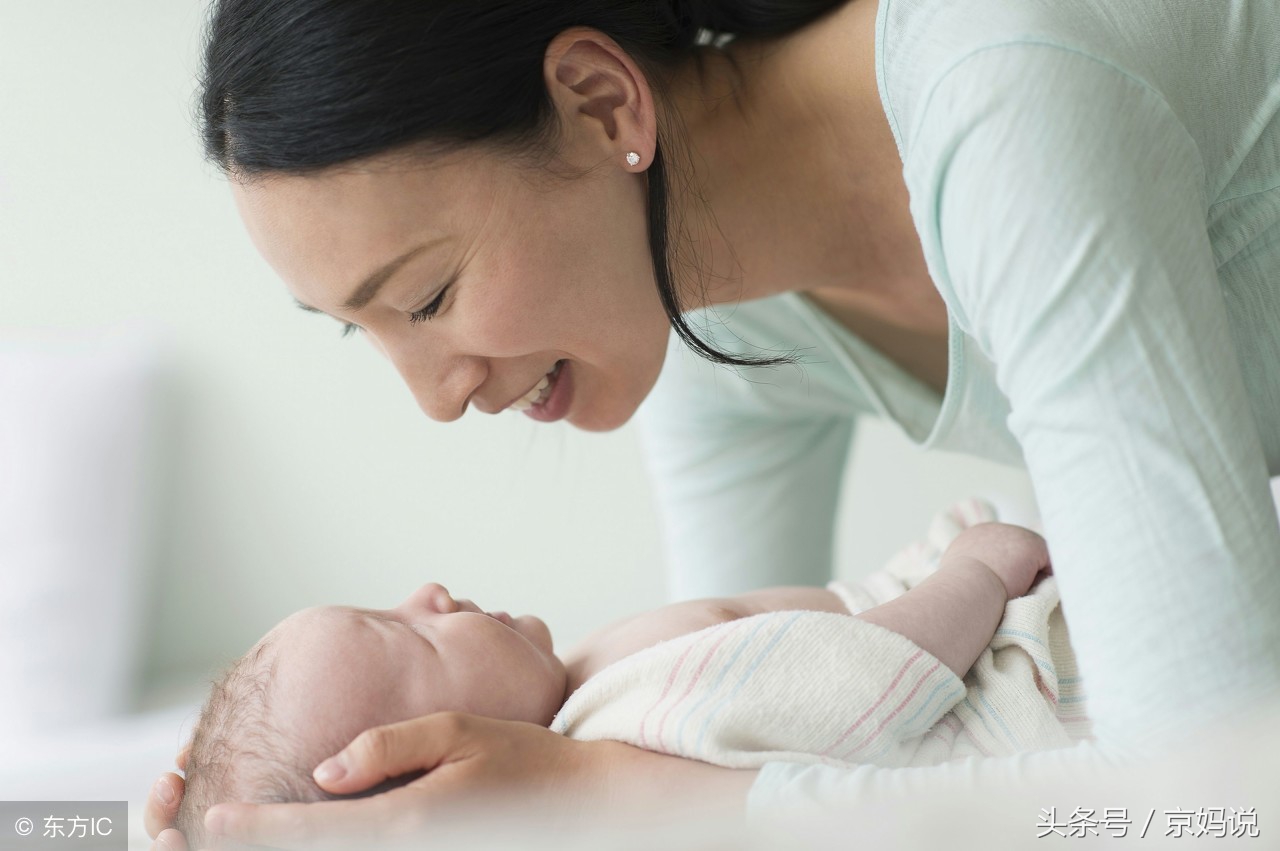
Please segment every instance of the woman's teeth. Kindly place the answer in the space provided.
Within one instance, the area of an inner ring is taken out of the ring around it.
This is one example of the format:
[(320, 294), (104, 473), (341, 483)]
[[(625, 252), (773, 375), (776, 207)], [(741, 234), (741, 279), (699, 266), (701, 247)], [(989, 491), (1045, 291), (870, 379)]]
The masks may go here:
[(557, 362), (556, 367), (546, 375), (525, 395), (511, 404), (510, 409), (517, 411), (523, 411), (535, 405), (540, 404), (546, 401), (545, 394), (549, 395), (548, 391), (551, 386), (560, 366), (560, 362)]

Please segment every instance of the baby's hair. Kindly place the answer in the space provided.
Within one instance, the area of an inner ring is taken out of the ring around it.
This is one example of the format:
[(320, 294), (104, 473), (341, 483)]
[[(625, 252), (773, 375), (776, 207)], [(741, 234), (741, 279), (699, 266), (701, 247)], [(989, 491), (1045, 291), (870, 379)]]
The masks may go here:
[(234, 801), (261, 803), (305, 802), (342, 798), (324, 791), (312, 779), (311, 772), (316, 764), (348, 743), (304, 742), (273, 720), (271, 707), (277, 660), (273, 636), (268, 636), (252, 651), (238, 659), (215, 680), (195, 727), (185, 773), (185, 793), (175, 822), (191, 849), (207, 846), (203, 823), (206, 811), (216, 803)]

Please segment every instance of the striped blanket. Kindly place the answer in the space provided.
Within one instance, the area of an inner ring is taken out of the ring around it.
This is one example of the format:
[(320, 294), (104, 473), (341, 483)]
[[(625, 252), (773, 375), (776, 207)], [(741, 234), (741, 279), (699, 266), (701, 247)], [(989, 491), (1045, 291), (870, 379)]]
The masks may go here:
[[(1027, 596), (1010, 600), (995, 636), (963, 681), (934, 657), (901, 635), (850, 616), (819, 612), (777, 612), (740, 619), (661, 643), (619, 661), (594, 676), (571, 696), (550, 726), (554, 731), (582, 740), (608, 739), (728, 767), (755, 768), (771, 761), (877, 765), (887, 767), (933, 765), (968, 757), (1067, 747), (1090, 735), (1083, 694), (1053, 577), (1047, 577)], [(898, 596), (935, 570), (940, 553), (963, 527), (996, 518), (991, 506), (970, 499), (936, 517), (925, 540), (904, 549), (881, 570), (859, 583), (831, 583), (853, 614)]]

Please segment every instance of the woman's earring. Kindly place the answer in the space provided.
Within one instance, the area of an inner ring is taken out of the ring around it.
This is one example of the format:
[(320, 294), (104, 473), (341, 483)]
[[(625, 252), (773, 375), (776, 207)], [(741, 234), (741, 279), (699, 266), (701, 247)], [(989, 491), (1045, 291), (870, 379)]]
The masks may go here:
[(628, 165), (633, 167), (639, 164), (641, 158), (639, 154), (633, 151), (627, 153), (626, 158)]

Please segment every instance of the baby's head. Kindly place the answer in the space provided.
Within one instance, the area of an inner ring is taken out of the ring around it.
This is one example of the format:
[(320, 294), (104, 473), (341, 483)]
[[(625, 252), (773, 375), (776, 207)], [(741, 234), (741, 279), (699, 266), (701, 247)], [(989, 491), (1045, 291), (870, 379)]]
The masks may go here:
[(447, 710), (548, 725), (565, 700), (566, 671), (553, 652), (551, 634), (539, 618), (484, 612), (470, 601), (454, 599), (443, 586), (432, 583), (417, 590), (395, 609), (373, 610), (332, 606), (303, 610), (282, 621), (216, 681), (196, 726), (186, 771), (186, 792), (176, 821), (193, 849), (204, 845), (203, 817), (209, 806), (226, 801), (270, 802), (315, 801), (336, 798), (317, 787), (311, 773), (318, 763), (340, 750), (365, 729)]

